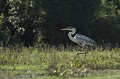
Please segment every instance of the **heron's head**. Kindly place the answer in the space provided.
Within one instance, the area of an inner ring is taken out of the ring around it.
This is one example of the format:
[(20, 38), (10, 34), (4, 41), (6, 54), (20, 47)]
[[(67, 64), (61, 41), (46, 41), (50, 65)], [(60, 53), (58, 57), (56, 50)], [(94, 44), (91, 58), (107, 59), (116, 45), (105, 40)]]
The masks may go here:
[(60, 29), (63, 30), (74, 31), (76, 31), (76, 29), (71, 27), (67, 27), (67, 28)]

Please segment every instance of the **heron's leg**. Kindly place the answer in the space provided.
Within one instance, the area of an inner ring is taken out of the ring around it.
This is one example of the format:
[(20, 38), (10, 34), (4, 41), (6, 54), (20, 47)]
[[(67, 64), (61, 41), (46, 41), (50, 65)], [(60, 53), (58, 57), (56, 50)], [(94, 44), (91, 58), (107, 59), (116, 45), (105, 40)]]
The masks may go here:
[[(80, 52), (76, 54), (75, 55), (73, 58), (74, 59), (80, 55), (78, 54), (82, 54), (84, 53)], [(80, 48), (82, 48), (82, 45), (78, 43)]]
[(86, 56), (89, 51), (89, 46), (87, 46), (85, 50), (85, 59), (86, 57)]
[(84, 62), (83, 60), (85, 67), (86, 68), (87, 68), (87, 64), (86, 57), (90, 49), (90, 47), (88, 45), (85, 50)]
[(78, 57), (80, 53), (81, 54), (85, 54), (81, 52), (80, 52), (76, 54), (75, 55), (73, 58), (74, 59)]
[[(80, 53), (81, 54), (85, 54), (85, 52), (80, 52), (76, 54), (75, 55), (73, 58), (74, 59), (78, 57)], [(85, 46), (80, 44), (78, 45), (83, 49), (85, 49)], [(83, 51), (83, 50), (82, 49), (82, 51)]]
[(78, 54), (86, 54), (84, 52), (80, 52), (75, 55), (78, 56), (80, 55)]

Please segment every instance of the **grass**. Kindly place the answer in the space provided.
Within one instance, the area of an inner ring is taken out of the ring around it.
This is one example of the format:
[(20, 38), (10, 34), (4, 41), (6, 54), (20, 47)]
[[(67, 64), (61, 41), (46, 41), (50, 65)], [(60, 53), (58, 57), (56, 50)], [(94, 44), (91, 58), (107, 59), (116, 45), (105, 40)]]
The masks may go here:
[[(119, 79), (120, 77), (120, 71), (116, 72), (116, 70), (106, 70), (106, 72), (101, 71), (104, 73), (100, 73), (96, 75), (94, 74), (95, 75), (90, 75), (83, 77), (82, 77), (76, 76), (78, 77), (70, 76), (58, 76), (54, 75), (42, 74), (43, 73), (47, 73), (39, 70), (34, 71), (36, 70), (31, 71), (33, 70), (13, 70), (15, 71), (11, 70), (6, 70), (8, 71), (3, 70), (1, 74), (0, 72), (0, 79)], [(109, 73), (105, 73), (108, 72), (109, 71)]]
[[(18, 79), (16, 78), (25, 79), (65, 79), (67, 78), (71, 79), (75, 78), (73, 79), (119, 79), (120, 77), (120, 49), (118, 48), (113, 49), (111, 50), (107, 50), (107, 49), (103, 51), (102, 49), (96, 50), (92, 50), (87, 54), (86, 63), (84, 61), (84, 55), (80, 55), (73, 60), (73, 56), (78, 52), (75, 48), (74, 51), (71, 47), (71, 49), (66, 49), (63, 47), (62, 46), (58, 48), (54, 47), (43, 46), (41, 47), (34, 47), (27, 48), (23, 47), (22, 49), (11, 49), (5, 48), (7, 49), (0, 48), (0, 79), (6, 78), (11, 79)], [(85, 51), (80, 51), (83, 52)]]

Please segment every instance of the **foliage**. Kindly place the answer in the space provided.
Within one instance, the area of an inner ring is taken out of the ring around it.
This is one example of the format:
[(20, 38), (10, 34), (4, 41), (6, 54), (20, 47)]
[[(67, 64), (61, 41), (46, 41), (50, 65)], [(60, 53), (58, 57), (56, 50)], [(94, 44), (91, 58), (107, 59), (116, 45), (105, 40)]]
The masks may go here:
[[(0, 58), (0, 62), (1, 66), (13, 66), (13, 67), (9, 69), (16, 69), (16, 66), (31, 66), (33, 67), (32, 70), (39, 70), (37, 69), (43, 70), (47, 73), (45, 74), (54, 75), (71, 75), (78, 76), (83, 73), (87, 73), (86, 72), (85, 70), (87, 66), (87, 71), (91, 73), (91, 69), (120, 69), (120, 52), (119, 54), (120, 49), (112, 49), (111, 51), (107, 50), (101, 51), (103, 50), (95, 50), (91, 51), (87, 54), (86, 63), (85, 65), (84, 55), (80, 55), (79, 57), (73, 59), (73, 58), (77, 51), (75, 50), (68, 51), (64, 49), (59, 50), (54, 47), (46, 47), (44, 48), (43, 46), (39, 48), (32, 48), (34, 47), (29, 48), (23, 47), (20, 49), (6, 49), (6, 50), (1, 48)], [(29, 67), (26, 68), (29, 69)], [(85, 51), (80, 51), (83, 52)]]
[(101, 40), (102, 43), (104, 40), (104, 43), (110, 43), (114, 45), (117, 43), (119, 43), (120, 38), (119, 34), (120, 36), (120, 19), (119, 21), (120, 17), (118, 16), (120, 16), (119, 12), (120, 8), (120, 6), (117, 4), (120, 3), (120, 1), (118, 0), (101, 0), (102, 2), (98, 10), (97, 10), (95, 14), (96, 16), (96, 20), (94, 20), (93, 25), (94, 28), (97, 28), (95, 32), (94, 33), (96, 37), (97, 35), (96, 39), (97, 37), (99, 42)]
[[(77, 51), (78, 50), (65, 50), (64, 48), (59, 50), (55, 47), (47, 47), (49, 46), (43, 47), (36, 48), (31, 47), (29, 48), (24, 47), (16, 49), (5, 49), (1, 48), (0, 51), (1, 51), (0, 56), (0, 69), (6, 73), (7, 72), (9, 72), (5, 75), (13, 76), (9, 73), (11, 73), (11, 71), (15, 73), (12, 75), (18, 76), (24, 74), (22, 75), (27, 75), (27, 76), (31, 74), (32, 77), (37, 76), (49, 76), (66, 77), (83, 77), (86, 75), (90, 76), (95, 75), (101, 74), (102, 76), (104, 73), (108, 73), (110, 71), (115, 73), (119, 73), (120, 65), (120, 52), (119, 54), (120, 49), (116, 48), (117, 49), (112, 49), (111, 51), (106, 49), (107, 50), (102, 51), (102, 49), (98, 50), (93, 50), (91, 51), (87, 54), (86, 63), (84, 63), (84, 55), (80, 55), (80, 56), (74, 59), (73, 58)], [(85, 51), (80, 51), (83, 52)]]
[(21, 39), (25, 44), (25, 46), (29, 45), (33, 45), (33, 42), (35, 42), (36, 37), (35, 37), (37, 33), (41, 27), (43, 22), (45, 21), (44, 18), (43, 18), (46, 13), (45, 13), (43, 8), (40, 6), (42, 5), (41, 1), (34, 0), (28, 1), (30, 0), (21, 0), (17, 1), (15, 0), (11, 0), (13, 1), (9, 1), (11, 9), (10, 10), (11, 17), (10, 15), (9, 20), (14, 26), (14, 30), (15, 28), (17, 33), (19, 33), (15, 35), (21, 34), (19, 35), (21, 35)]
[[(120, 38), (120, 0), (86, 0), (78, 1), (80, 0), (75, 1), (63, 0), (55, 0), (51, 1), (47, 0), (18, 0), (1, 0), (0, 3), (0, 18), (1, 16), (0, 23), (0, 28), (3, 33), (7, 35), (10, 34), (12, 39), (13, 37), (14, 39), (14, 40), (10, 39), (13, 43), (16, 39), (16, 42), (22, 43), (26, 46), (34, 46), (35, 43), (39, 43), (43, 42), (56, 45), (61, 44), (61, 43), (65, 45), (69, 43), (70, 42), (67, 36), (67, 32), (63, 32), (59, 29), (66, 27), (71, 26), (76, 28), (79, 33), (83, 34), (92, 38), (98, 42), (99, 43), (103, 43), (103, 41), (106, 43), (110, 43), (114, 45), (119, 42)], [(60, 36), (62, 35), (63, 37)]]

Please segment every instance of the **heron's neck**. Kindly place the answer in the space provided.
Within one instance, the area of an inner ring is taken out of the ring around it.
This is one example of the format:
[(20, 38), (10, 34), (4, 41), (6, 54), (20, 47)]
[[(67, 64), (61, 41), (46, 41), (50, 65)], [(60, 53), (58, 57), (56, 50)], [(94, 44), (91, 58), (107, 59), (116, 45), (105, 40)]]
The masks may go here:
[(75, 40), (73, 36), (71, 35), (75, 34), (76, 31), (73, 31), (68, 33), (68, 38), (69, 36), (70, 40), (74, 42)]
[(73, 30), (70, 32), (68, 32), (72, 35), (75, 34), (76, 30), (75, 29)]

